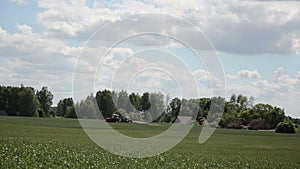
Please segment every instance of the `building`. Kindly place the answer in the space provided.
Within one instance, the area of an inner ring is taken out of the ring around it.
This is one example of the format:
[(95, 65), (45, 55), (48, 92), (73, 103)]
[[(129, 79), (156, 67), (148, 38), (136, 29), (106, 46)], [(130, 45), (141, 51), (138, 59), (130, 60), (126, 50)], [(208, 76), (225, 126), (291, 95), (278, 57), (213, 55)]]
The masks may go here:
[(249, 130), (269, 130), (271, 127), (269, 123), (268, 123), (266, 119), (252, 119), (248, 125), (247, 126)]
[(247, 123), (247, 121), (243, 118), (236, 118), (225, 126), (227, 127), (225, 128), (240, 129), (241, 129), (243, 125), (246, 125)]

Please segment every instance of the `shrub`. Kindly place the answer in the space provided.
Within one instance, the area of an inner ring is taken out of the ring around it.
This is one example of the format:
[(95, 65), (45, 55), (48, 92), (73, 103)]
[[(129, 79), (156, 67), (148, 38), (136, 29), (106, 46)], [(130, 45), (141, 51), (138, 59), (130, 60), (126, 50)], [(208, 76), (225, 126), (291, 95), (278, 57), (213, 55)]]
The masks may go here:
[(277, 133), (296, 133), (296, 128), (294, 123), (290, 122), (280, 122), (277, 126), (276, 130), (274, 131)]

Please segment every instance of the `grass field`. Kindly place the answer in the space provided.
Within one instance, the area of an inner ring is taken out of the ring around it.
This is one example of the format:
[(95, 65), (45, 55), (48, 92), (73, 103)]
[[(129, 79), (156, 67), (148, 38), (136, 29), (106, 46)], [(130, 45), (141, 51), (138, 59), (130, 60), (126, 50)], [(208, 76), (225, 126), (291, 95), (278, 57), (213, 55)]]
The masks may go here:
[[(255, 131), (218, 129), (210, 139), (203, 144), (198, 144), (198, 139), (201, 128), (200, 126), (195, 126), (187, 137), (179, 144), (174, 148), (167, 152), (151, 158), (136, 159), (117, 156), (105, 151), (95, 144), (89, 138), (81, 128), (77, 120), (67, 119), (33, 118), (11, 117), (0, 117), (0, 168), (300, 168), (300, 133), (294, 134), (278, 134), (272, 131)], [(169, 126), (164, 124), (156, 126), (137, 124), (131, 124), (117, 123), (112, 126), (124, 134), (136, 137), (150, 137), (163, 131)]]

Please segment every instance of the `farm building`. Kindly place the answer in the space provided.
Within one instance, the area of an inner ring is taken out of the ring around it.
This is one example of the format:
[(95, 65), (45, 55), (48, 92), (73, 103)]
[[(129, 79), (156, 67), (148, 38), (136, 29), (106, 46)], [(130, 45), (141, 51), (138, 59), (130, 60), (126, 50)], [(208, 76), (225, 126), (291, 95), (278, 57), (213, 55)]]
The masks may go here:
[(207, 119), (204, 117), (202, 117), (198, 120), (200, 125), (207, 125), (208, 123)]
[(187, 116), (177, 116), (176, 123), (187, 124), (191, 122), (192, 118), (193, 117)]
[(269, 130), (271, 127), (269, 123), (268, 124), (267, 120), (263, 119), (254, 119), (252, 120), (251, 120), (249, 124), (247, 126), (249, 130)]
[(242, 127), (242, 125), (246, 125), (247, 123), (247, 121), (243, 118), (235, 118), (234, 120), (226, 125), (226, 128), (239, 129), (243, 128)]

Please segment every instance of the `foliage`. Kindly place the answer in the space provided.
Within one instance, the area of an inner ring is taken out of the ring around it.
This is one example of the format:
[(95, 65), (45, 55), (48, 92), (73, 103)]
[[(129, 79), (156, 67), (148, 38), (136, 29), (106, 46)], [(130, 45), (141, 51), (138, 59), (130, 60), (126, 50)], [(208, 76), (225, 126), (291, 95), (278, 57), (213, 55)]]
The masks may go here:
[(36, 94), (36, 95), (41, 107), (45, 113), (47, 115), (45, 116), (50, 116), (50, 108), (53, 102), (52, 103), (53, 98), (53, 94), (49, 91), (47, 87), (42, 87), (41, 91), (37, 91)]
[(229, 122), (228, 117), (235, 118), (245, 118), (248, 122), (252, 119), (266, 119), (269, 124), (270, 124), (271, 128), (271, 129), (275, 129), (278, 123), (284, 121), (285, 117), (285, 113), (283, 109), (267, 104), (259, 103), (255, 105), (254, 102), (255, 98), (251, 96), (249, 99), (246, 96), (240, 95), (236, 98), (236, 95), (233, 94), (231, 97), (229, 102), (225, 103), (224, 113), (221, 119), (220, 124), (221, 127), (224, 127), (226, 122)]
[(140, 96), (137, 92), (137, 94), (133, 93), (132, 92), (129, 96), (130, 101), (132, 105), (133, 105), (136, 110), (141, 111), (140, 102)]
[(67, 113), (67, 109), (70, 107), (73, 107), (73, 99), (71, 98), (64, 98), (64, 99), (59, 101), (57, 106), (57, 110), (56, 115), (58, 116), (65, 117)]
[(117, 92), (113, 91), (116, 93), (116, 97), (118, 97), (114, 100), (116, 100), (115, 103), (117, 109), (123, 109), (127, 112), (133, 112), (134, 110), (134, 108), (131, 103), (129, 99), (129, 97), (128, 93), (124, 90), (123, 90), (119, 92)]
[(66, 112), (65, 117), (68, 118), (77, 118), (76, 112), (74, 106), (68, 106), (66, 110)]
[[(219, 125), (223, 127), (232, 119), (237, 117), (244, 118), (249, 121), (252, 119), (266, 119), (274, 130), (278, 123), (283, 121), (287, 118), (283, 109), (267, 104), (260, 103), (255, 105), (253, 96), (249, 97), (239, 94), (238, 96), (233, 94), (228, 102), (222, 97), (183, 99), (175, 98), (171, 99), (169, 95), (165, 96), (161, 93), (150, 93), (146, 92), (141, 95), (134, 93), (129, 94), (124, 90), (119, 92), (106, 90), (98, 91), (94, 97), (93, 93), (74, 105), (72, 98), (65, 98), (59, 101), (56, 108), (51, 108), (53, 96), (46, 86), (34, 94), (23, 91), (29, 88), (34, 92), (33, 88), (21, 86), (20, 87), (9, 87), (0, 86), (0, 109), (1, 113), (5, 112), (9, 115), (18, 116), (16, 115), (37, 116), (42, 117), (51, 115), (53, 116), (87, 118), (96, 118), (109, 117), (118, 110), (122, 110), (121, 114), (128, 115), (133, 119), (150, 120), (156, 122), (175, 122), (176, 119), (180, 112), (182, 116), (189, 116), (193, 119), (199, 120), (203, 117), (207, 119), (209, 123), (220, 121)], [(33, 112), (29, 113), (30, 108)], [(300, 123), (295, 120), (294, 123)]]
[(96, 99), (100, 112), (101, 110), (102, 115), (104, 118), (111, 117), (113, 113), (117, 110), (113, 101), (111, 92), (110, 91), (105, 89), (104, 91), (98, 91), (96, 95)]
[(280, 133), (296, 133), (296, 128), (294, 123), (290, 122), (280, 122), (277, 126), (277, 127), (275, 131), (275, 132)]
[(164, 95), (161, 93), (150, 93), (149, 97), (149, 101), (151, 104), (150, 108), (146, 111), (149, 112), (152, 118), (152, 120), (155, 120), (159, 118), (159, 117), (165, 110)]
[(91, 93), (86, 99), (81, 101), (80, 103), (76, 103), (75, 108), (75, 109), (77, 113), (78, 118), (87, 118), (91, 119), (100, 118), (100, 112), (97, 112), (97, 104), (96, 99)]
[(9, 116), (18, 116), (16, 115), (25, 116), (35, 116), (44, 117), (46, 113), (49, 113), (50, 107), (52, 104), (52, 100), (53, 96), (49, 90), (45, 87), (44, 86), (40, 92), (38, 90), (35, 94), (35, 90), (31, 87), (24, 87), (22, 84), (21, 87), (13, 87), (9, 86), (5, 87), (6, 86), (0, 86), (0, 110), (4, 110)]
[(35, 95), (34, 90), (35, 89), (29, 88), (22, 88), (20, 92), (19, 93), (19, 97), (17, 107), (18, 107), (19, 115), (22, 116), (34, 116), (37, 111), (37, 109), (39, 105), (39, 103)]
[(234, 116), (228, 113), (227, 113), (223, 115), (219, 123), (220, 127), (225, 128), (223, 127), (227, 127), (225, 126), (234, 119)]
[(149, 93), (147, 92), (145, 93), (143, 93), (142, 97), (140, 99), (140, 104), (139, 108), (140, 106), (140, 111), (144, 112), (149, 109), (150, 109), (151, 105), (150, 101), (149, 100)]

